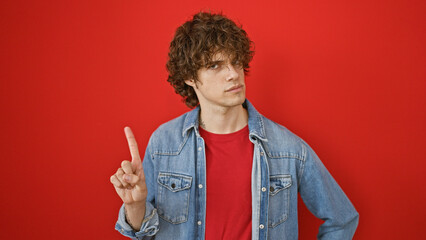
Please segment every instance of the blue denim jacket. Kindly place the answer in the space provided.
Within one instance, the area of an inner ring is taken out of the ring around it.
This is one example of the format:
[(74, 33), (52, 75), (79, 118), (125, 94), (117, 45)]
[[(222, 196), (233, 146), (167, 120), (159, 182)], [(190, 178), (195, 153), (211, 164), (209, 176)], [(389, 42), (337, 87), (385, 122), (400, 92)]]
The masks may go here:
[[(301, 139), (282, 126), (264, 117), (246, 100), (245, 105), (248, 111), (249, 138), (254, 145), (254, 150), (251, 185), (252, 193), (252, 240), (290, 240), (298, 238), (297, 196), (298, 192), (309, 210), (317, 217), (325, 221), (319, 228), (318, 239), (339, 240), (351, 239), (357, 227), (359, 215), (345, 194), (310, 147)], [(152, 135), (149, 141), (143, 161), (143, 164), (148, 192), (145, 218), (139, 232), (134, 232), (125, 219), (124, 206), (121, 207), (116, 227), (123, 235), (136, 239), (153, 239), (154, 234), (156, 240), (179, 240), (204, 239), (206, 206), (206, 164), (204, 142), (198, 131), (199, 106), (193, 110), (160, 126)]]

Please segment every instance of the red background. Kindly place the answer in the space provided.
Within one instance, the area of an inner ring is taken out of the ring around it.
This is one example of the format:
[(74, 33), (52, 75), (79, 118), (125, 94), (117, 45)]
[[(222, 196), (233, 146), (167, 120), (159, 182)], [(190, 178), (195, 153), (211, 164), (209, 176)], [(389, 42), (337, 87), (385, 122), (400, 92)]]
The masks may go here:
[[(1, 206), (0, 239), (124, 239), (114, 228), (120, 201), (109, 181), (109, 176), (115, 172), (122, 160), (130, 158), (123, 131), (124, 126), (131, 125), (143, 153), (150, 134), (159, 124), (177, 116), (188, 110), (166, 81), (167, 75), (165, 68), (169, 43), (177, 27), (198, 11), (204, 9), (221, 10), (228, 16), (241, 23), (255, 43), (256, 51), (250, 76), (246, 80), (248, 97), (261, 113), (289, 128), (312, 146), (360, 212), (360, 224), (354, 239), (422, 239), (425, 235), (425, 142), (426, 64), (425, 1), (366, 1), (249, 1), (245, 0), (187, 1), (102, 0), (94, 1), (32, 1), (4, 0), (0, 4), (0, 100)], [(314, 239), (320, 223), (301, 205), (300, 210), (300, 239)]]

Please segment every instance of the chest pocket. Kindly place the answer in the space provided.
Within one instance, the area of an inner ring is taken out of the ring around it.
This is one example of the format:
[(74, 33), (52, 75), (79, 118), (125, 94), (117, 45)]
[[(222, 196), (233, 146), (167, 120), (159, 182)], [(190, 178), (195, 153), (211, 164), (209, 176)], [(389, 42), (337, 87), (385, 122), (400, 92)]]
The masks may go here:
[(288, 215), (289, 213), (290, 193), (289, 189), (292, 184), (291, 175), (275, 175), (270, 177), (269, 201), (268, 218), (268, 225), (272, 228), (287, 220)]
[(158, 186), (157, 191), (158, 196), (157, 201), (157, 209), (159, 216), (165, 220), (174, 224), (182, 223), (187, 221), (188, 217), (189, 202), (190, 190), (192, 181), (192, 177), (180, 174), (170, 173), (166, 173), (160, 172), (157, 179)]

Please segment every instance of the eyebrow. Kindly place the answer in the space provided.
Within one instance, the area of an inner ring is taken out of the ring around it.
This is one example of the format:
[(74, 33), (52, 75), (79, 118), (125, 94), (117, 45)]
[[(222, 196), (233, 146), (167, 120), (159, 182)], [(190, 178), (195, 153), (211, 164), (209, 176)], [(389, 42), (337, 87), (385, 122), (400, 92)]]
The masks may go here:
[(226, 61), (223, 60), (214, 60), (216, 61), (212, 61), (212, 63), (222, 63)]
[(216, 64), (221, 64), (225, 61), (221, 60), (217, 60), (215, 61), (211, 61), (207, 64), (206, 65), (206, 66), (210, 66)]

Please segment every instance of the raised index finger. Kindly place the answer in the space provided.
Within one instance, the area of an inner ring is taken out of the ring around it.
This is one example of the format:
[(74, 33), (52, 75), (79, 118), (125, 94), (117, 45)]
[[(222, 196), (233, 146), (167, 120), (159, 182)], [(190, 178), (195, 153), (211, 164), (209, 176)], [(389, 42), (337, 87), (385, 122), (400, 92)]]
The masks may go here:
[(132, 163), (136, 164), (140, 164), (141, 159), (139, 154), (138, 147), (136, 140), (130, 127), (125, 127), (124, 129), (125, 133), (128, 143), (130, 151), (132, 158)]

